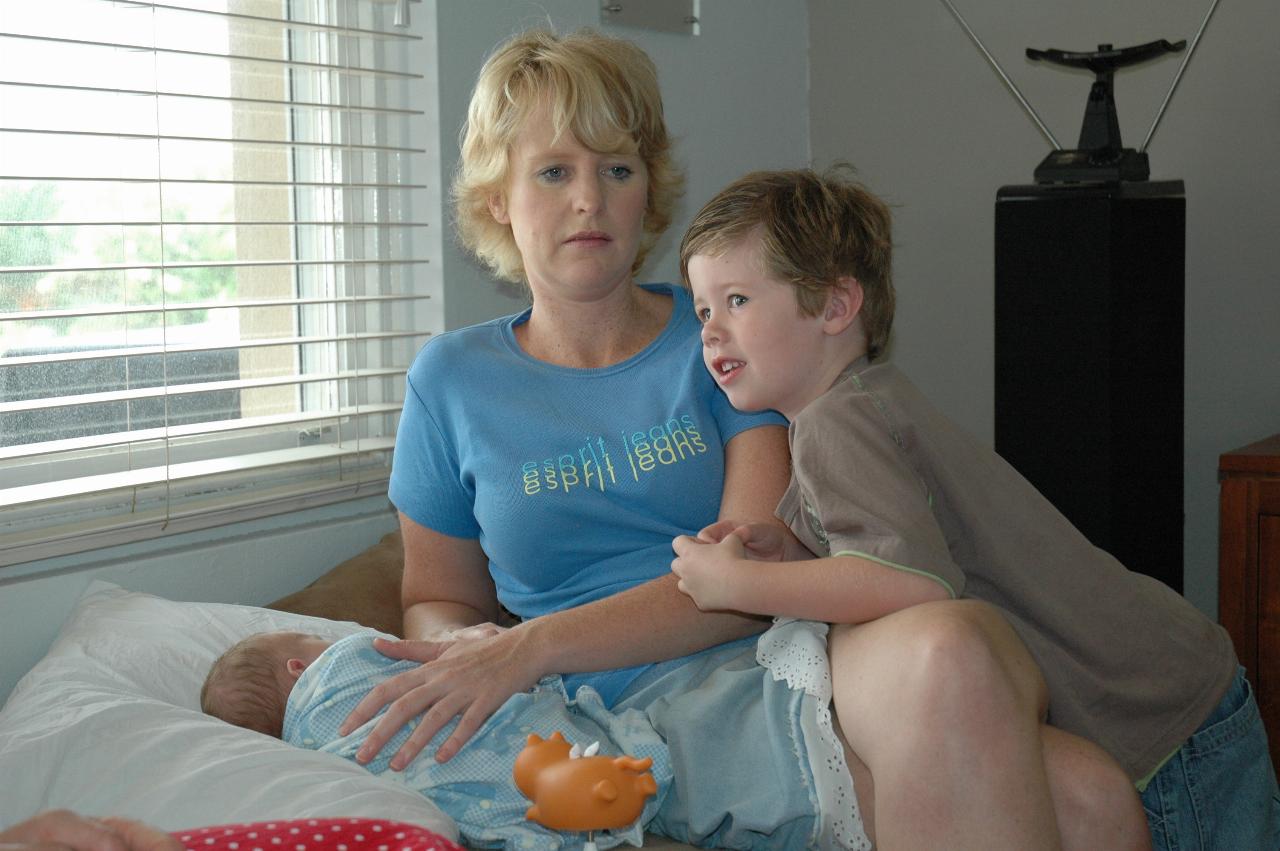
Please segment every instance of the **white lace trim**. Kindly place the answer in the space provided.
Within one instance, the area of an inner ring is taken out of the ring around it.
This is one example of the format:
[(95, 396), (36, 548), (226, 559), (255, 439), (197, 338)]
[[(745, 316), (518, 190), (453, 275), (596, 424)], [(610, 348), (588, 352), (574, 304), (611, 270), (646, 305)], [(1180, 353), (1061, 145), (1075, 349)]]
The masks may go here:
[(871, 851), (873, 846), (865, 834), (858, 804), (842, 746), (834, 731), (831, 712), (832, 691), (830, 669), (826, 648), (827, 624), (784, 618), (776, 618), (773, 626), (759, 638), (756, 654), (757, 662), (770, 671), (775, 681), (785, 680), (790, 688), (802, 691), (815, 698), (817, 736), (806, 736), (804, 744), (813, 777), (819, 812), (819, 840), (823, 848), (838, 848), (847, 851)]

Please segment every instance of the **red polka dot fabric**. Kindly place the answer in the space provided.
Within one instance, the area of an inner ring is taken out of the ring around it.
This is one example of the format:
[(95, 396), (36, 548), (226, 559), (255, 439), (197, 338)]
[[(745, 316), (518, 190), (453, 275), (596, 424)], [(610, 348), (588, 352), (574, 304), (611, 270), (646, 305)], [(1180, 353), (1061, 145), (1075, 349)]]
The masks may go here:
[(464, 851), (459, 845), (428, 829), (408, 823), (375, 819), (345, 818), (286, 820), (205, 827), (171, 833), (184, 845), (186, 851)]

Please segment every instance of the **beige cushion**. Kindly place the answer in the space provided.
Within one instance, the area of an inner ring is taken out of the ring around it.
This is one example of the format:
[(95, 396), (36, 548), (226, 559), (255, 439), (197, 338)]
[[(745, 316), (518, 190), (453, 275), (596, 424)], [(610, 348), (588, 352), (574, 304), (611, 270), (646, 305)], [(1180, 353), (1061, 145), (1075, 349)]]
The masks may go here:
[(403, 636), (403, 615), (400, 602), (400, 593), (403, 568), (403, 549), (400, 532), (386, 534), (378, 544), (338, 565), (304, 588), (267, 605), (268, 609), (342, 621), (351, 621), (397, 636)]

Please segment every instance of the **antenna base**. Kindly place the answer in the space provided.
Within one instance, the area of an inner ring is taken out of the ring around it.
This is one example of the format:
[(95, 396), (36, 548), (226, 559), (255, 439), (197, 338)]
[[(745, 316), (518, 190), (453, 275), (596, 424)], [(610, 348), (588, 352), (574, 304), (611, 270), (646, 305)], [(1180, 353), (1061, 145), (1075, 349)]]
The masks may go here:
[(1159, 40), (1132, 47), (1116, 49), (1110, 44), (1099, 44), (1097, 52), (1070, 52), (1054, 49), (1044, 50), (1026, 49), (1028, 59), (1043, 60), (1061, 66), (1087, 69), (1095, 73), (1095, 80), (1090, 91), (1077, 148), (1052, 151), (1034, 171), (1036, 183), (1064, 183), (1146, 181), (1151, 173), (1146, 152), (1122, 147), (1114, 95), (1114, 74), (1117, 69), (1147, 61), (1166, 53), (1180, 52), (1185, 46), (1186, 41)]
[(1067, 149), (1051, 151), (1034, 170), (1034, 178), (1037, 183), (1078, 183), (1136, 181), (1146, 181), (1150, 175), (1148, 154), (1131, 148), (1082, 150)]

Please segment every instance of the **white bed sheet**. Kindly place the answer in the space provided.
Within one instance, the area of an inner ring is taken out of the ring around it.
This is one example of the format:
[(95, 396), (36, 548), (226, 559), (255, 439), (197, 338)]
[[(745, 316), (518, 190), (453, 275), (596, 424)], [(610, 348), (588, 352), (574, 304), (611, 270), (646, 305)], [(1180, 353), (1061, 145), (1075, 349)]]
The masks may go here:
[(290, 628), (336, 638), (361, 628), (354, 625), (246, 606), (175, 602), (96, 581), (88, 587), (47, 654), (15, 687), (0, 715), (0, 829), (44, 809), (60, 806), (91, 815), (117, 815), (141, 819), (167, 830), (279, 818), (342, 816), (378, 817), (413, 822), (455, 839), (458, 833), (451, 820), (426, 798), (386, 777), (375, 777), (356, 765), (226, 724), (201, 713), (198, 703), (199, 688), (210, 665), (230, 644), (254, 632)]

